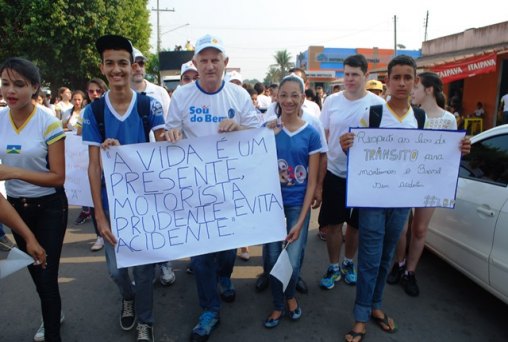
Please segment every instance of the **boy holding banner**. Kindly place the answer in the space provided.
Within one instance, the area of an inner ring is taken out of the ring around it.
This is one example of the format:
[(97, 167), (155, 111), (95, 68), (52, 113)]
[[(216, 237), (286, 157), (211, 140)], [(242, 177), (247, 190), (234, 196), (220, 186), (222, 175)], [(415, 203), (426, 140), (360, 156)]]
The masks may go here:
[[(101, 58), (100, 70), (106, 76), (110, 89), (99, 101), (104, 101), (102, 112), (96, 112), (101, 106), (86, 106), (83, 123), (83, 142), (89, 146), (89, 165), (88, 172), (98, 229), (102, 237), (106, 240), (105, 247), (106, 260), (110, 275), (118, 287), (122, 296), (122, 303), (120, 325), (123, 330), (131, 330), (134, 326), (137, 316), (137, 341), (153, 341), (153, 292), (154, 264), (142, 265), (133, 267), (135, 286), (131, 282), (127, 268), (117, 268), (115, 249), (116, 239), (111, 230), (109, 219), (109, 210), (106, 190), (102, 177), (102, 170), (100, 156), (100, 148), (106, 149), (110, 146), (148, 142), (145, 124), (154, 132), (156, 139), (161, 139), (164, 131), (164, 122), (162, 106), (154, 98), (142, 99), (143, 95), (138, 94), (130, 88), (133, 62), (133, 48), (131, 42), (122, 36), (112, 35), (106, 35), (99, 38), (96, 42), (96, 46)], [(138, 101), (150, 101), (149, 113), (138, 113), (138, 108), (142, 109), (145, 106), (138, 106)]]
[[(367, 322), (371, 319), (384, 331), (388, 333), (395, 333), (398, 328), (393, 318), (388, 317), (382, 309), (382, 298), (390, 264), (398, 241), (409, 213), (410, 208), (359, 208), (359, 215), (358, 279), (354, 311), (355, 323), (352, 329), (345, 336), (345, 342), (357, 342), (362, 341), (366, 333)], [(391, 95), (390, 101), (383, 105), (379, 127), (384, 128), (392, 128), (413, 129), (418, 128), (418, 123), (409, 101), (409, 97), (413, 89), (416, 77), (416, 63), (412, 57), (400, 55), (393, 58), (388, 65), (388, 77), (386, 83)], [(346, 133), (340, 137), (341, 148), (346, 151), (353, 145), (354, 133)], [(464, 138), (460, 147), (464, 153), (470, 149), (470, 139)], [(362, 126), (369, 127), (369, 110), (367, 110), (362, 120)]]

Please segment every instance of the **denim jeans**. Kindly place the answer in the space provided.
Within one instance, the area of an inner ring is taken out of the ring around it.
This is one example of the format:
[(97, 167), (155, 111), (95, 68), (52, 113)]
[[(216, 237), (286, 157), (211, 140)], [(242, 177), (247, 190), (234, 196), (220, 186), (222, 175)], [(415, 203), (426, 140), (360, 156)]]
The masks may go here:
[[(153, 294), (154, 264), (141, 265), (132, 267), (132, 271), (135, 284), (134, 286), (129, 275), (129, 268), (118, 268), (116, 260), (115, 247), (105, 240), (104, 243), (104, 248), (109, 275), (117, 286), (123, 299), (128, 300), (135, 300), (135, 309), (138, 322), (146, 324), (153, 325), (154, 321), (153, 312)], [(109, 212), (106, 210), (105, 212), (109, 220)]]
[(221, 301), (217, 288), (218, 281), (218, 277), (225, 277), (230, 278), (232, 273), (236, 257), (236, 249), (232, 249), (218, 252), (200, 255), (192, 257), (191, 260), (192, 268), (196, 283), (199, 300), (199, 304), (203, 310), (218, 312), (220, 311)]
[(355, 321), (360, 322), (368, 322), (371, 315), (372, 309), (380, 309), (382, 304), (382, 299), (384, 288), (392, 259), (398, 241), (409, 213), (410, 208), (359, 208), (359, 238), (358, 261), (358, 280), (356, 286), (356, 296), (354, 310)]
[[(45, 249), (47, 256), (47, 266), (45, 270), (38, 266), (29, 265), (28, 269), (39, 295), (41, 306), (42, 316), (45, 328), (45, 342), (61, 341), (60, 332), (60, 322), (61, 302), (58, 281), (59, 264), (64, 237), (67, 226), (68, 209), (68, 205), (66, 196), (63, 189), (54, 194), (37, 198), (16, 198), (8, 197), (9, 201), (13, 206), (36, 237), (40, 244)], [(26, 243), (23, 238), (13, 231), (13, 235), (19, 248), (26, 253)]]
[[(296, 286), (299, 276), (301, 267), (302, 255), (307, 241), (309, 220), (310, 220), (310, 211), (304, 221), (302, 229), (299, 238), (295, 241), (287, 246), (287, 250), (291, 264), (293, 268), (293, 272), (289, 283), (284, 293), (283, 287), (281, 282), (270, 274), (270, 286), (272, 293), (274, 309), (282, 311), (284, 308), (284, 299), (290, 299), (295, 297)], [(279, 241), (266, 244), (263, 247), (263, 255), (268, 267), (269, 273), (275, 264), (283, 248), (283, 243)], [(288, 233), (297, 221), (303, 207), (288, 207), (284, 206), (284, 211), (286, 219), (286, 228)]]
[(508, 123), (508, 111), (504, 111), (503, 114), (503, 122), (501, 123), (506, 124)]

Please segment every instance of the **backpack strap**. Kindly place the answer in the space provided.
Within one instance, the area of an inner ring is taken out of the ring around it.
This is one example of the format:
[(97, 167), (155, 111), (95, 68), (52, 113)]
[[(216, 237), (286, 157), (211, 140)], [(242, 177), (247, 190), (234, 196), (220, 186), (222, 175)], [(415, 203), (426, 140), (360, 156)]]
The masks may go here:
[[(149, 96), (138, 94), (137, 97), (137, 110), (138, 114), (142, 119), (146, 142), (150, 141), (149, 140), (149, 133), (151, 129), (149, 120), (149, 116), (151, 112), (151, 99)], [(105, 139), (105, 125), (104, 120), (105, 100), (104, 96), (91, 103), (91, 108), (97, 124), (98, 125), (99, 133), (101, 136), (103, 142)]]
[(426, 116), (425, 112), (421, 109), (416, 107), (413, 107), (413, 112), (418, 124), (418, 129), (423, 129), (425, 124)]
[(144, 129), (145, 137), (146, 142), (149, 142), (149, 135), (151, 128), (149, 120), (149, 116), (151, 112), (151, 102), (152, 98), (148, 96), (143, 93), (138, 93), (137, 96), (137, 111), (142, 120)]
[(104, 118), (105, 100), (104, 96), (103, 96), (98, 99), (92, 102), (91, 104), (91, 108), (97, 124), (98, 126), (99, 132), (101, 136), (103, 142), (105, 139), (105, 129)]
[(369, 112), (369, 128), (379, 128), (381, 122), (383, 110), (383, 105), (375, 105), (370, 107)]

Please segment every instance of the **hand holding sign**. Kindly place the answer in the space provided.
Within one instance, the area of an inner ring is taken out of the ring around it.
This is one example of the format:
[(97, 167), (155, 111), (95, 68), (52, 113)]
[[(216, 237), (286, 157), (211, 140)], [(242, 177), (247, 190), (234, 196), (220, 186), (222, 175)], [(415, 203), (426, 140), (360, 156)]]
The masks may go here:
[(348, 152), (347, 198), (347, 207), (376, 207), (380, 208), (401, 207), (454, 207), (457, 181), (461, 150), (461, 139), (465, 136), (465, 131), (397, 129), (352, 128), (350, 133), (354, 133), (354, 142)]
[(108, 196), (111, 230), (117, 241), (116, 249), (118, 266), (122, 267), (159, 262), (245, 246), (284, 240), (286, 233), (279, 179), (274, 135), (271, 130), (263, 128), (198, 138), (181, 140), (176, 143), (161, 142), (109, 147), (107, 152), (101, 151)]

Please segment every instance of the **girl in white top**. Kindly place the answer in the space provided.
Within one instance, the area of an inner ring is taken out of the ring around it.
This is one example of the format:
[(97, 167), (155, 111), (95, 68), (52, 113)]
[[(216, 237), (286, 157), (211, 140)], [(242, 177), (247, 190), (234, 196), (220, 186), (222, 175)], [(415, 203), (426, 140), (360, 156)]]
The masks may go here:
[(80, 119), (82, 111), (84, 107), (83, 105), (85, 97), (85, 94), (81, 90), (77, 90), (72, 93), (71, 102), (74, 105), (70, 109), (66, 110), (62, 115), (62, 125), (65, 130), (77, 131), (77, 124)]
[[(418, 296), (419, 292), (415, 276), (415, 270), (423, 250), (429, 223), (435, 208), (415, 208), (411, 228), (412, 233), (406, 262), (405, 258), (406, 244), (406, 234), (407, 226), (402, 234), (397, 246), (396, 265), (395, 263), (392, 273), (398, 272), (405, 290), (408, 295), (413, 296)], [(412, 103), (421, 107), (426, 112), (425, 129), (432, 129), (457, 130), (457, 122), (455, 116), (451, 113), (443, 109), (445, 105), (445, 97), (443, 93), (443, 84), (438, 75), (430, 71), (419, 74), (412, 92)]]
[[(60, 332), (61, 302), (58, 281), (59, 262), (67, 223), (68, 205), (63, 186), (65, 178), (64, 140), (65, 136), (59, 120), (31, 102), (31, 98), (39, 89), (41, 82), (38, 70), (30, 61), (20, 58), (9, 58), (0, 66), (1, 92), (7, 102), (8, 108), (0, 110), (0, 158), (3, 162), (0, 166), (0, 180), (5, 180), (8, 200), (18, 213), (47, 253), (47, 265), (45, 269), (33, 265), (27, 266), (40, 298), (46, 342), (61, 341)], [(16, 242), (21, 250), (27, 251), (29, 247), (21, 235), (13, 232)]]

